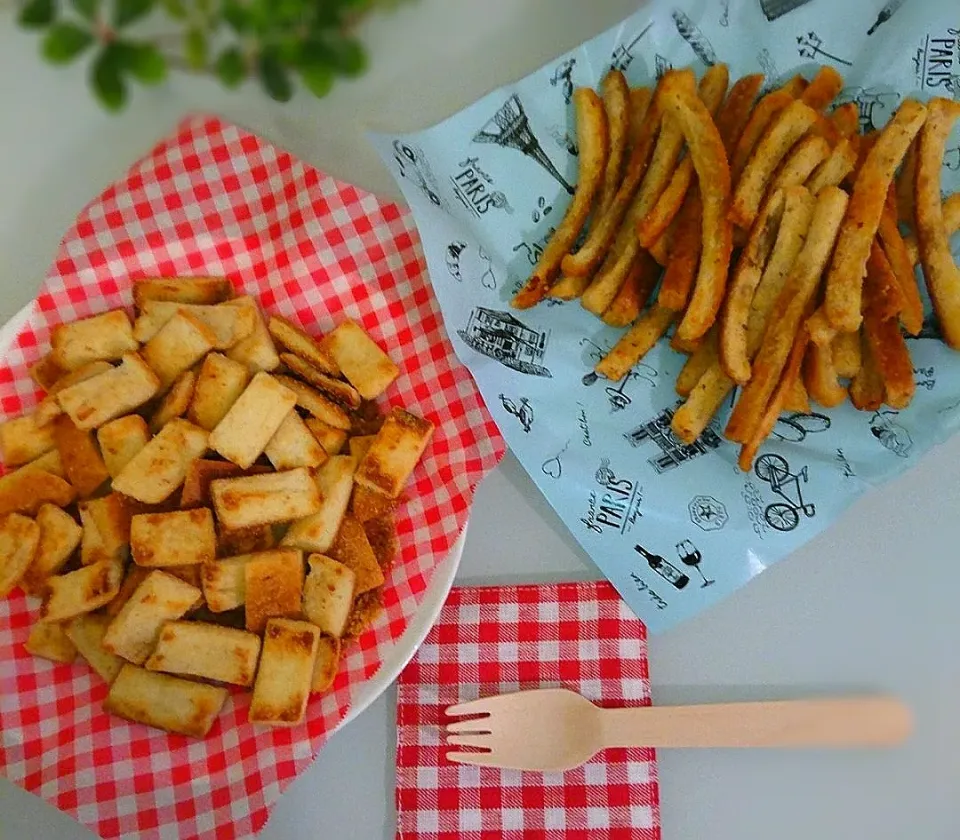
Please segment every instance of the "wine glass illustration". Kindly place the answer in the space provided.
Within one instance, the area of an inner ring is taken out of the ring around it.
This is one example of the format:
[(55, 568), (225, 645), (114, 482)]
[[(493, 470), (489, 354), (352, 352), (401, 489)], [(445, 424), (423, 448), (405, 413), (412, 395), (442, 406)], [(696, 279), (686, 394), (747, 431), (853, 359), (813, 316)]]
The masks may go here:
[(702, 559), (702, 555), (698, 548), (689, 540), (683, 540), (675, 546), (681, 561), (685, 565), (694, 568), (704, 581), (700, 588), (707, 588), (716, 582), (706, 578), (700, 567)]
[(495, 114), (473, 137), (474, 142), (495, 144), (505, 148), (512, 148), (536, 161), (550, 173), (569, 194), (573, 195), (574, 189), (563, 177), (543, 150), (537, 138), (530, 128), (528, 117), (518, 96), (514, 93), (498, 110)]

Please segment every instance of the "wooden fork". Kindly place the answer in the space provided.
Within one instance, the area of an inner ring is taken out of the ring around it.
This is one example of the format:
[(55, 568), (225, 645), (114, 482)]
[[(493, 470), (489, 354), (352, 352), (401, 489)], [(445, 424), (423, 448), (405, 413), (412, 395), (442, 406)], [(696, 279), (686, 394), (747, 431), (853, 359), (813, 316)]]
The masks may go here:
[(882, 697), (866, 697), (665, 707), (600, 708), (573, 691), (558, 688), (533, 690), (484, 698), (446, 708), (449, 717), (472, 717), (447, 724), (448, 745), (481, 749), (485, 752), (450, 751), (446, 758), (459, 763), (525, 770), (560, 771), (574, 768), (607, 747), (656, 747), (681, 748), (732, 747), (815, 747), (888, 746), (904, 742), (913, 727), (910, 711), (897, 699)]

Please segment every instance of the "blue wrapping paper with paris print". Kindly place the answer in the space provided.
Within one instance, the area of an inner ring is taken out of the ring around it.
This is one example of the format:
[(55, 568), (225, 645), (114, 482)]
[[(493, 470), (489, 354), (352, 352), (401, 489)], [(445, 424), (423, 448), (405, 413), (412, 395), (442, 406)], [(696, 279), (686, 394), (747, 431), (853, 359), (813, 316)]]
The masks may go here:
[[(651, 631), (663, 630), (725, 597), (827, 527), (859, 494), (904, 470), (960, 426), (960, 357), (941, 343), (932, 317), (920, 337), (909, 342), (919, 389), (907, 411), (858, 412), (850, 406), (783, 416), (748, 475), (736, 468), (738, 449), (721, 437), (732, 399), (695, 445), (683, 446), (670, 432), (671, 417), (679, 402), (673, 385), (685, 359), (663, 341), (617, 384), (595, 376), (592, 369), (623, 332), (606, 326), (576, 302), (549, 301), (521, 313), (508, 304), (525, 280), (570, 201), (578, 170), (571, 96), (576, 86), (597, 86), (611, 66), (622, 69), (632, 85), (651, 84), (665, 68), (726, 62), (733, 77), (763, 71), (770, 89), (799, 71), (810, 77), (824, 63), (838, 68), (848, 83), (837, 102), (857, 102), (864, 132), (883, 125), (905, 96), (960, 98), (960, 21), (955, 0), (715, 0), (670, 0), (644, 4), (633, 16), (514, 84), (496, 90), (438, 125), (414, 134), (373, 136), (373, 141), (400, 185), (418, 223), (432, 282), (455, 350), (476, 380), (510, 447), (586, 551)], [(944, 191), (960, 189), (960, 135), (953, 134), (943, 165)]]

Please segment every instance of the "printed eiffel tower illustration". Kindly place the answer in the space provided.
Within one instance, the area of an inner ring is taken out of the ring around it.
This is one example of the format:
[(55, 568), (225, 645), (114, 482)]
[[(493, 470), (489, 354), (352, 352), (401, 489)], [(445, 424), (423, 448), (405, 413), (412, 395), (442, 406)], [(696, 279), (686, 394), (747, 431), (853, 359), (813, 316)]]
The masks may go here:
[(518, 96), (514, 94), (501, 106), (495, 114), (473, 137), (474, 142), (495, 144), (505, 148), (512, 148), (533, 159), (546, 169), (561, 185), (569, 194), (573, 195), (574, 189), (563, 177), (543, 150), (538, 140), (530, 128), (529, 121)]

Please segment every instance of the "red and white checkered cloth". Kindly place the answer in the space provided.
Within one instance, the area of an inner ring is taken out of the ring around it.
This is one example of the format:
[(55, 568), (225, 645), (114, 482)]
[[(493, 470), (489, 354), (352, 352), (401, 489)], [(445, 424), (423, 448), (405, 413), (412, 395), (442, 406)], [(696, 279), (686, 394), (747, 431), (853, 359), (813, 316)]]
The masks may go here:
[(256, 731), (246, 722), (248, 695), (239, 694), (229, 701), (208, 739), (195, 741), (127, 723), (100, 710), (108, 688), (85, 664), (55, 665), (22, 650), (34, 614), (21, 593), (0, 601), (0, 772), (15, 783), (49, 801), (105, 837), (249, 837), (265, 823), (270, 805), (315, 755), (346, 712), (358, 687), (377, 670), (384, 654), (402, 634), (426, 590), (433, 568), (450, 550), (465, 523), (475, 486), (502, 456), (506, 447), (467, 370), (456, 360), (426, 278), (423, 258), (413, 220), (400, 208), (325, 175), (241, 129), (212, 118), (190, 119), (84, 210), (66, 237), (24, 327), (0, 366), (0, 421), (34, 406), (38, 395), (26, 371), (47, 348), (52, 325), (131, 304), (131, 278), (146, 276), (225, 275), (268, 310), (290, 317), (319, 334), (348, 316), (362, 323), (402, 367), (402, 374), (385, 398), (431, 418), (438, 426), (398, 523), (403, 555), (390, 576), (384, 596), (386, 612), (349, 652), (332, 692), (311, 702), (306, 724), (291, 729)]
[(441, 726), (448, 720), (442, 711), (449, 705), (491, 695), (539, 687), (566, 686), (603, 705), (631, 706), (651, 704), (645, 629), (608, 582), (454, 589), (424, 644), (399, 679), (397, 774), (398, 839), (409, 840), (660, 840), (659, 794), (654, 749), (610, 749), (581, 767), (565, 773), (535, 773), (460, 765), (446, 761)]

